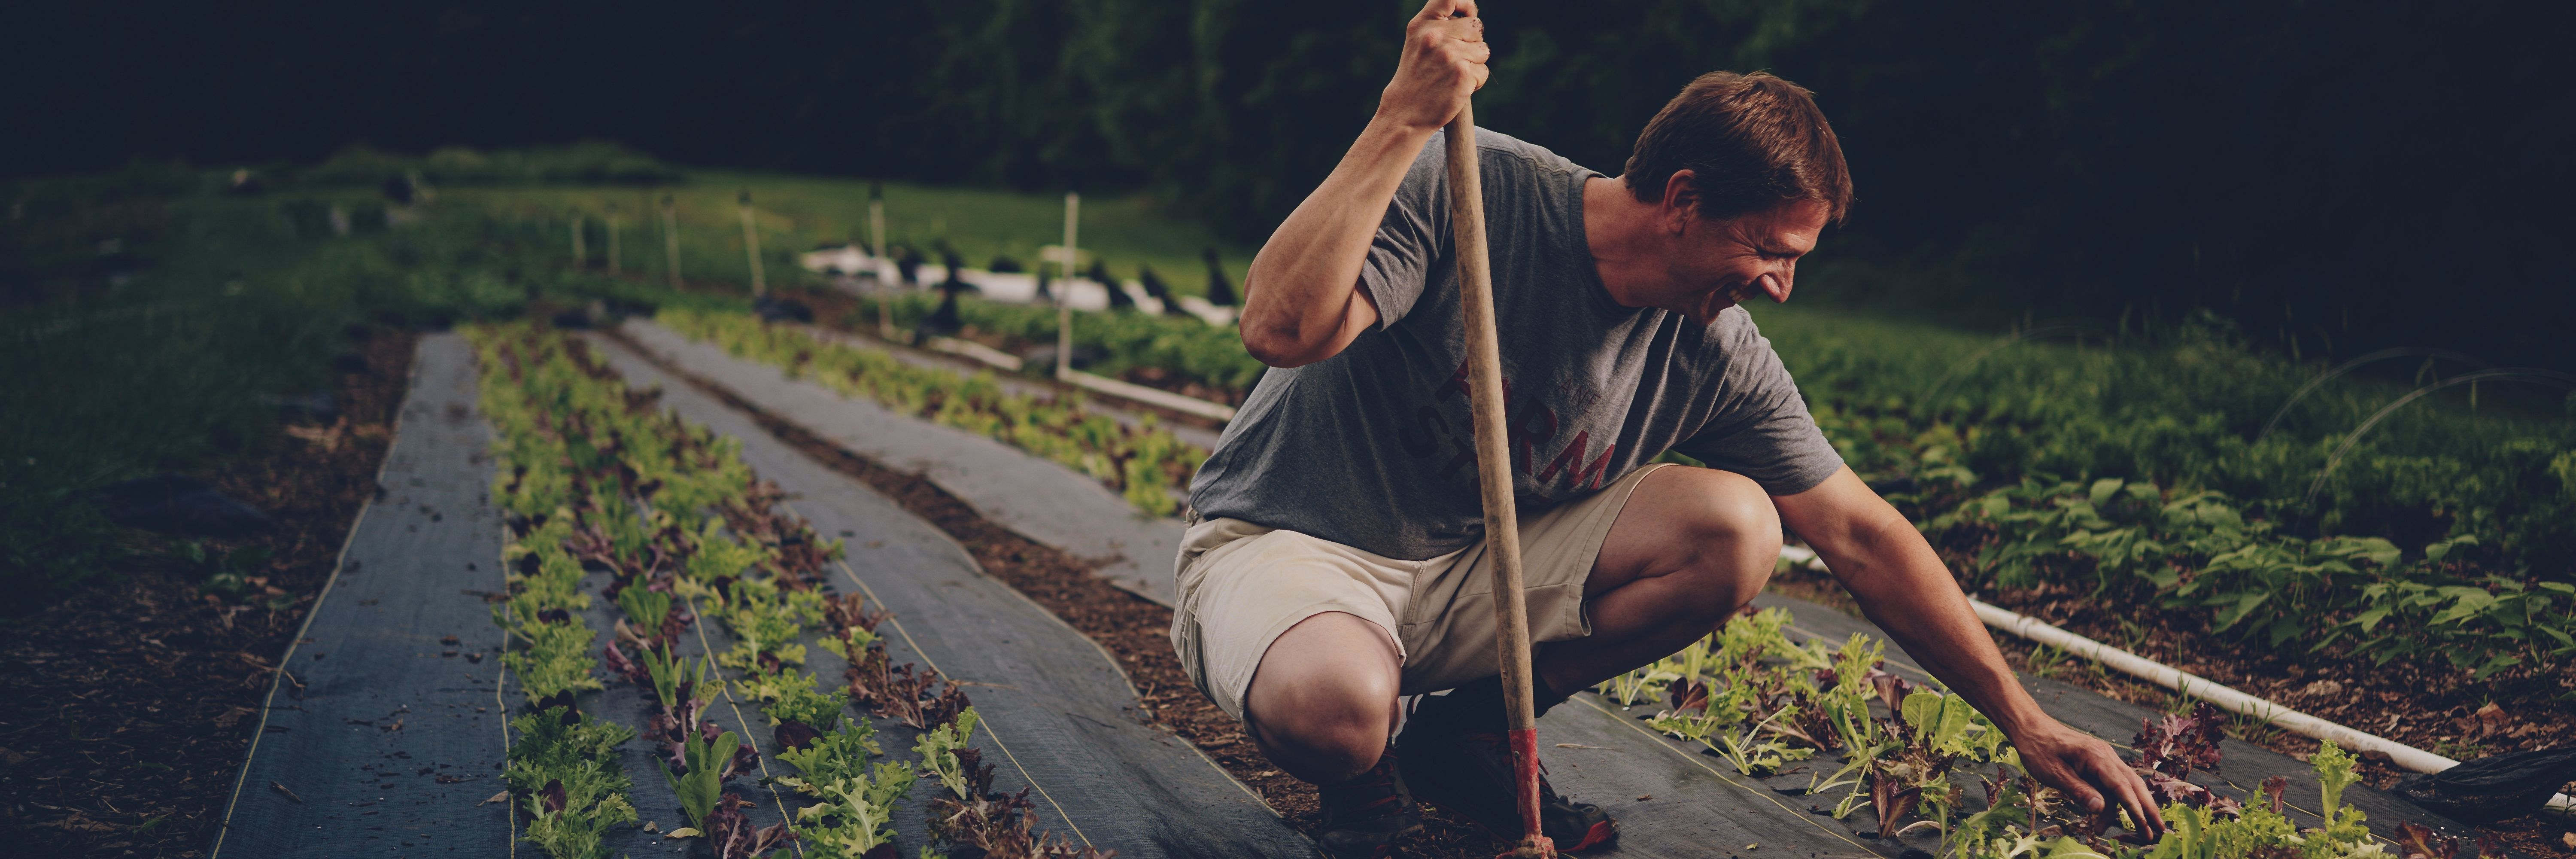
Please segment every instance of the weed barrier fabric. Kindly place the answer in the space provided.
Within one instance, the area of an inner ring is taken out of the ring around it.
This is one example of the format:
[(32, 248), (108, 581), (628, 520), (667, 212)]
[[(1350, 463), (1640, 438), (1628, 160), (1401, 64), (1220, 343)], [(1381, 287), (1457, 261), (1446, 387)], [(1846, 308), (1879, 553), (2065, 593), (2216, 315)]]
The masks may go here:
[[(844, 540), (849, 557), (833, 566), (832, 584), (841, 592), (858, 591), (895, 614), (883, 629), (893, 661), (921, 663), (962, 684), (984, 719), (973, 743), (997, 767), (996, 790), (1029, 789), (1042, 829), (1128, 857), (1305, 856), (1315, 852), (1304, 838), (1187, 742), (1150, 723), (1135, 707), (1135, 692), (1109, 655), (1041, 607), (981, 571), (963, 547), (868, 487), (805, 457), (745, 417), (603, 337), (590, 343), (635, 387), (661, 387), (664, 405), (691, 421), (741, 441), (744, 462), (789, 493), (788, 507), (822, 534)], [(934, 790), (924, 784), (894, 818), (906, 851), (926, 843), (923, 803)], [(809, 650), (809, 669), (828, 680), (839, 677), (840, 661), (817, 648)], [(912, 733), (894, 728), (879, 735), (890, 756), (908, 757)], [(877, 432), (925, 434), (935, 428), (907, 419), (905, 424), (879, 424)], [(747, 707), (765, 757), (775, 748), (759, 716)], [(1122, 503), (1101, 489), (1098, 504)], [(757, 367), (769, 380), (779, 377), (776, 369)]]
[(422, 336), (411, 382), (379, 479), (379, 488), (354, 525), (339, 567), (311, 610), (304, 633), (287, 650), (211, 856), (249, 857), (488, 856), (507, 854), (511, 823), (505, 804), (477, 804), (499, 791), (507, 708), (498, 696), (500, 634), (482, 601), (459, 592), (502, 589), (500, 513), (485, 501), (493, 467), (483, 456), (489, 430), (475, 411), (477, 385), (471, 350), (457, 334)]
[(669, 329), (636, 319), (618, 330), (657, 355), (845, 448), (896, 468), (917, 470), (992, 520), (1035, 541), (1086, 559), (1106, 559), (1098, 573), (1118, 586), (1170, 608), (1174, 603), (1173, 563), (1183, 528), (1177, 520), (1145, 516), (1096, 480), (983, 435), (896, 413), (870, 401), (845, 397), (819, 384), (787, 378), (779, 368), (734, 356), (719, 347), (689, 339)]

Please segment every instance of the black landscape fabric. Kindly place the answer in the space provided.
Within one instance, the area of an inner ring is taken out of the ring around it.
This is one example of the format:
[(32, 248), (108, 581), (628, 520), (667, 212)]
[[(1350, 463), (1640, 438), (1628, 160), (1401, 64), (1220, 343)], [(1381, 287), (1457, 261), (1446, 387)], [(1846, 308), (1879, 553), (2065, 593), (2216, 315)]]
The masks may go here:
[(482, 601), (460, 590), (499, 590), (502, 521), (484, 499), (492, 469), (482, 456), (489, 430), (474, 411), (476, 386), (470, 350), (458, 335), (421, 337), (412, 382), (379, 477), (380, 489), (356, 522), (337, 571), (283, 660), (227, 817), (209, 854), (223, 857), (490, 856), (507, 852), (510, 824), (506, 803), (479, 804), (502, 789), (504, 703), (498, 695), (500, 633)]

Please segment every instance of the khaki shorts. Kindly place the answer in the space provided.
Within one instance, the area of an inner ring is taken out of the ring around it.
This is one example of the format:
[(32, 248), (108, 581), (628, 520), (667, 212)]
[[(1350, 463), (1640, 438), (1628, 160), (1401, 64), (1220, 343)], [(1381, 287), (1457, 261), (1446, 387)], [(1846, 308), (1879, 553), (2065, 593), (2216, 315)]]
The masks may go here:
[[(1271, 644), (1289, 628), (1318, 613), (1340, 611), (1369, 620), (1388, 632), (1402, 653), (1401, 695), (1414, 695), (1451, 688), (1499, 673), (1490, 552), (1481, 544), (1422, 561), (1396, 560), (1297, 532), (1272, 529), (1234, 518), (1193, 521), (1182, 541), (1176, 563), (1179, 599), (1171, 634), (1179, 658), (1192, 679), (1230, 715), (1243, 719), (1243, 702), (1256, 668)], [(1527, 603), (1534, 643), (1576, 639), (1592, 632), (1584, 607), (1584, 586), (1602, 545), (1630, 495), (1645, 476), (1667, 463), (1641, 467), (1588, 498), (1520, 519)]]

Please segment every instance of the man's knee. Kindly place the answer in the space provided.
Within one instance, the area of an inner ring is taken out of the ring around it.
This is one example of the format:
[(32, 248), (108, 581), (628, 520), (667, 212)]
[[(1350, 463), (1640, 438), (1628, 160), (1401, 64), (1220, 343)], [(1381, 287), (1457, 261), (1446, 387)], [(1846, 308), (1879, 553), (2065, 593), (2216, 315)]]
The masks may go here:
[[(1324, 614), (1300, 623), (1269, 648), (1245, 695), (1246, 717), (1258, 742), (1300, 777), (1335, 780), (1367, 770), (1384, 750), (1393, 724), (1401, 663), (1374, 624), (1346, 614)], [(1378, 647), (1351, 648), (1353, 640), (1369, 641)]]
[(1783, 532), (1776, 506), (1757, 482), (1736, 473), (1712, 469), (1672, 469), (1681, 472), (1691, 482), (1686, 492), (1676, 493), (1684, 539), (1702, 548), (1702, 566), (1723, 565), (1730, 574), (1744, 561), (1758, 561), (1766, 571), (1780, 552)]
[(1704, 615), (1712, 624), (1734, 612), (1765, 582), (1781, 548), (1782, 529), (1776, 508), (1761, 487), (1749, 478), (1727, 471), (1699, 468), (1666, 468), (1654, 474), (1638, 492), (1647, 502), (1645, 527), (1619, 536), (1643, 542), (1623, 547), (1623, 552), (1642, 568), (1633, 571), (1638, 578), (1664, 578), (1689, 585), (1677, 592), (1694, 619)]

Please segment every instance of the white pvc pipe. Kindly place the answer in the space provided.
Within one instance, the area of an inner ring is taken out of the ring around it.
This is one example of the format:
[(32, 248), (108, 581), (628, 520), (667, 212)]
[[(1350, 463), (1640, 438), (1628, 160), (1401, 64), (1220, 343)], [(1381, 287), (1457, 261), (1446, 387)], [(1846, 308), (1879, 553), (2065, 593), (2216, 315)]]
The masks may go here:
[[(1983, 623), (2029, 641), (2051, 646), (2153, 683), (2187, 697), (2205, 700), (2223, 709), (2312, 738), (2331, 741), (2354, 752), (2382, 751), (2394, 764), (2416, 772), (2433, 773), (2458, 765), (2456, 760), (2315, 717), (2067, 631), (2030, 617), (1971, 598), (1969, 602)], [(1809, 548), (1784, 545), (1780, 556), (1793, 564), (1824, 572), (1825, 564)], [(2567, 795), (2554, 795), (2549, 805), (2562, 810), (2576, 805)]]

